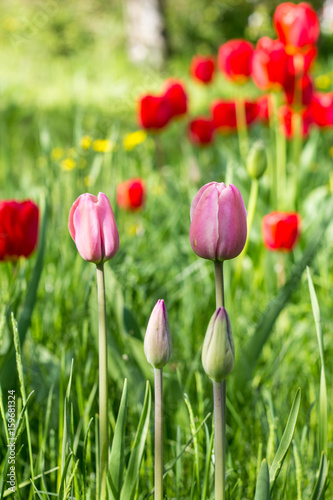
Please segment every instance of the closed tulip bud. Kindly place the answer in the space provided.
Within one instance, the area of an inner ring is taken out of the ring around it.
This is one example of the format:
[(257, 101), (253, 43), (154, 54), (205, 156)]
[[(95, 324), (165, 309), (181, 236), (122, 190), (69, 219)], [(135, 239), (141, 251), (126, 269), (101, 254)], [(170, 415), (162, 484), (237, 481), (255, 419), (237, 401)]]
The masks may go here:
[(286, 2), (278, 5), (274, 15), (274, 26), (280, 40), (286, 45), (288, 50), (294, 49), (299, 49), (317, 42), (320, 32), (320, 26), (318, 17), (314, 9), (306, 2), (302, 2), (298, 4), (294, 4), (290, 2)]
[(255, 142), (250, 150), (247, 160), (247, 164), (246, 165), (249, 176), (254, 179), (258, 179), (262, 176), (265, 171), (267, 167), (267, 157), (265, 148), (264, 143), (260, 140)]
[(198, 192), (192, 201), (190, 215), (191, 219), (190, 234), (190, 241), (192, 248), (197, 255), (203, 258), (215, 261), (222, 261), (232, 259), (240, 254), (245, 244), (247, 235), (247, 230), (246, 211), (243, 199), (237, 187), (230, 184), (228, 187), (223, 183), (212, 182), (203, 186)]
[(214, 75), (215, 69), (215, 61), (214, 57), (210, 56), (203, 56), (197, 55), (192, 58), (190, 69), (190, 73), (195, 80), (205, 84), (209, 84), (212, 80)]
[(194, 119), (189, 123), (188, 130), (188, 135), (191, 142), (196, 145), (202, 146), (206, 146), (212, 143), (214, 138), (214, 125), (211, 119), (201, 116)]
[(202, 352), (202, 361), (203, 367), (207, 375), (215, 382), (220, 382), (226, 378), (232, 371), (234, 364), (235, 356), (234, 345), (229, 317), (224, 307), (217, 309), (210, 320), (204, 340)]
[(87, 193), (81, 195), (74, 203), (70, 211), (69, 218), (69, 228), (70, 234), (73, 239), (82, 258), (87, 261), (99, 264), (111, 259), (117, 252), (119, 248), (119, 235), (111, 205), (106, 195), (100, 192), (96, 198), (96, 196)]
[(253, 45), (248, 41), (240, 39), (233, 39), (235, 40), (230, 40), (224, 44), (219, 48), (218, 59), (218, 64), (219, 68), (225, 77), (237, 83), (245, 83), (251, 74), (251, 64), (253, 52)]
[(169, 326), (167, 313), (164, 301), (160, 299), (156, 304), (151, 314), (146, 331), (144, 342), (144, 350), (147, 360), (154, 368), (161, 369), (168, 361), (171, 355), (172, 348), (172, 344)]

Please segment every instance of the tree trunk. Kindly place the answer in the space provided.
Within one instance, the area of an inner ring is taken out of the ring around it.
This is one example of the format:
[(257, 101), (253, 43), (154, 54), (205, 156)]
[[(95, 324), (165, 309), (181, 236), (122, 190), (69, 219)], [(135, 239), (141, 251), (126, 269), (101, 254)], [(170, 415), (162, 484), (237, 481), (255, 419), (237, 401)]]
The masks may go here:
[(128, 51), (130, 60), (137, 64), (147, 63), (160, 69), (164, 64), (167, 49), (166, 45), (165, 24), (162, 5), (162, 0), (126, 0), (126, 20), (128, 40)]

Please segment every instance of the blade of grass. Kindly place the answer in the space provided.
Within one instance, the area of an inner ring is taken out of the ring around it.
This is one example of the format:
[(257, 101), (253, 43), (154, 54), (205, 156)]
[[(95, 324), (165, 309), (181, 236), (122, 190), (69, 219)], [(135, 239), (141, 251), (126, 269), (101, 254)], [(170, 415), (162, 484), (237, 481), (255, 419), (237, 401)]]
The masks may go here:
[(301, 389), (299, 388), (296, 393), (292, 406), (285, 429), (283, 434), (277, 451), (269, 471), (271, 488), (272, 489), (279, 474), (284, 460), (289, 448), (292, 441), (293, 436), (295, 429), (300, 405), (301, 397)]
[(309, 290), (312, 308), (316, 329), (319, 348), (321, 363), (320, 388), (319, 401), (319, 450), (327, 455), (328, 449), (328, 409), (327, 394), (325, 370), (324, 349), (324, 343), (322, 327), (321, 325), (320, 310), (309, 267), (307, 267), (307, 273)]
[(263, 459), (259, 471), (256, 486), (255, 499), (253, 500), (269, 500), (270, 498), (270, 483), (269, 470), (268, 465), (266, 459)]
[(130, 457), (126, 474), (120, 496), (120, 500), (133, 500), (135, 493), (135, 491), (138, 480), (140, 468), (143, 455), (145, 442), (148, 430), (151, 407), (151, 391), (149, 383), (148, 381), (146, 384), (146, 392), (142, 411), (134, 442)]
[(88, 443), (89, 433), (90, 427), (93, 421), (93, 418), (91, 418), (88, 424), (88, 425), (84, 441), (83, 452), (83, 470), (82, 491), (82, 496), (83, 500), (87, 499), (86, 498), (86, 485), (87, 465), (87, 459), (86, 461)]
[(109, 481), (112, 494), (111, 499), (117, 500), (119, 497), (121, 489), (123, 466), (124, 468), (124, 431), (126, 422), (127, 408), (127, 379), (125, 379), (124, 386), (117, 419), (112, 445), (109, 463)]
[(325, 453), (322, 453), (321, 458), (319, 469), (319, 473), (314, 489), (313, 493), (311, 497), (311, 500), (322, 500), (324, 492), (325, 492), (325, 487), (328, 469), (328, 463), (327, 458)]
[(64, 463), (62, 472), (60, 485), (58, 495), (58, 499), (61, 500), (63, 499), (64, 493), (65, 483), (67, 472), (73, 453), (74, 452), (70, 452), (66, 459), (65, 463)]
[(199, 453), (198, 442), (195, 423), (195, 419), (192, 407), (189, 398), (187, 394), (184, 394), (184, 399), (189, 413), (190, 421), (190, 425), (191, 433), (193, 437), (194, 457), (195, 463), (194, 461), (195, 467), (195, 473), (197, 488), (197, 493), (199, 497), (200, 491), (200, 474), (199, 472), (200, 468)]

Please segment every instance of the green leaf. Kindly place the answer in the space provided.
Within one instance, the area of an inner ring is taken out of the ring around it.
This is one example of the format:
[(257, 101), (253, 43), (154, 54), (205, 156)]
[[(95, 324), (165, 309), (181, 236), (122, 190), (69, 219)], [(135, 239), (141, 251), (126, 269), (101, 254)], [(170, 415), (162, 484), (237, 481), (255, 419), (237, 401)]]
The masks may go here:
[(133, 500), (139, 475), (140, 467), (143, 455), (148, 428), (151, 408), (151, 392), (149, 382), (146, 382), (146, 392), (142, 412), (129, 461), (124, 483), (121, 491), (120, 500)]
[(319, 473), (311, 499), (312, 500), (322, 500), (325, 489), (326, 477), (327, 479), (328, 465), (327, 458), (325, 453), (322, 453), (320, 465), (319, 469)]
[[(236, 390), (242, 390), (252, 378), (252, 374), (258, 361), (263, 347), (271, 335), (274, 325), (280, 313), (289, 301), (292, 294), (298, 287), (304, 270), (310, 264), (324, 240), (323, 236), (328, 225), (328, 219), (318, 221), (319, 229), (313, 235), (301, 259), (293, 267), (290, 277), (283, 287), (280, 288), (277, 294), (269, 304), (258, 322), (254, 332), (242, 351), (239, 362), (236, 365), (233, 378), (236, 385)], [(328, 217), (332, 216), (332, 205), (328, 203), (327, 210)]]
[(255, 498), (254, 500), (269, 500), (270, 498), (270, 487), (269, 470), (268, 465), (266, 460), (265, 458), (262, 462), (260, 467), (256, 485), (256, 489)]
[(296, 393), (286, 426), (277, 451), (269, 471), (270, 477), (271, 488), (273, 487), (281, 469), (282, 465), (291, 443), (295, 429), (296, 424), (300, 405), (301, 397), (301, 389), (299, 388)]
[(113, 439), (109, 465), (109, 481), (111, 492), (110, 500), (117, 500), (119, 497), (121, 489), (122, 475), (124, 464), (124, 431), (126, 422), (127, 408), (127, 379), (125, 379), (123, 391), (121, 400)]
[(320, 317), (320, 310), (316, 294), (312, 280), (309, 267), (307, 269), (307, 273), (312, 309), (315, 322), (320, 355), (321, 363), (320, 388), (319, 401), (319, 444), (320, 452), (325, 452), (327, 455), (328, 449), (328, 409), (327, 394), (325, 370), (324, 351), (324, 343)]

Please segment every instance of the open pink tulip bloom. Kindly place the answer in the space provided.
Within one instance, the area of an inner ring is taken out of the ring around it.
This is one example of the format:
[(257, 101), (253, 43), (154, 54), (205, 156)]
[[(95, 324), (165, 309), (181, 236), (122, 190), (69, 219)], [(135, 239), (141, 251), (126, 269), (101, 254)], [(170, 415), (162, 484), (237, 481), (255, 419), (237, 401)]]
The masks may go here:
[(81, 195), (74, 203), (70, 211), (69, 218), (69, 231), (73, 239), (82, 258), (87, 261), (99, 264), (111, 259), (117, 252), (119, 248), (119, 235), (111, 205), (106, 195), (100, 192), (96, 198), (96, 196), (87, 193)]
[(222, 261), (232, 259), (240, 254), (246, 242), (247, 232), (246, 211), (243, 199), (239, 191), (235, 186), (231, 184), (227, 187), (224, 183), (211, 182), (203, 186), (198, 192), (192, 201), (190, 215), (191, 219), (190, 234), (190, 241), (192, 248), (197, 255), (203, 258), (215, 261)]

